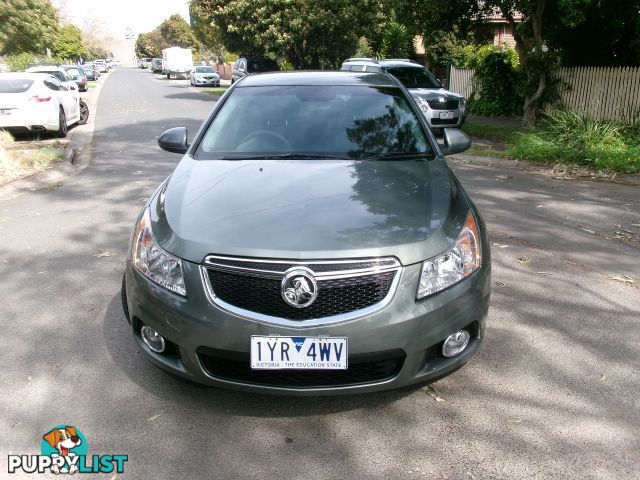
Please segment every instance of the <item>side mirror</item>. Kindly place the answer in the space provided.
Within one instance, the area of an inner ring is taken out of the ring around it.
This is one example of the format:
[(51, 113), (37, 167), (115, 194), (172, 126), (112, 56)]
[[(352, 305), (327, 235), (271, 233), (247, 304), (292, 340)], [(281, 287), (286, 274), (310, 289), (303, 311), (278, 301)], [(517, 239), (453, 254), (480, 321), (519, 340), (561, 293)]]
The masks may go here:
[(443, 155), (449, 155), (461, 153), (470, 148), (471, 144), (471, 138), (461, 130), (456, 128), (445, 128), (443, 134), (444, 140), (444, 144), (441, 148)]
[(186, 127), (175, 127), (163, 132), (158, 139), (158, 144), (161, 149), (173, 153), (183, 154), (187, 152), (189, 146), (187, 143), (187, 131)]

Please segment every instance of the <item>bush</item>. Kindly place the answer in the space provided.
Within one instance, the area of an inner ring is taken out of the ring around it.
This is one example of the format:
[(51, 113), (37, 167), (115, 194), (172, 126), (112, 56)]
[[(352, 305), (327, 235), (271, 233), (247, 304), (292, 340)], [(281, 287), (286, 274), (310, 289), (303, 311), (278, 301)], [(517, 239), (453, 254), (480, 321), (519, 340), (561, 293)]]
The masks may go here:
[(542, 122), (540, 130), (533, 132), (525, 132), (514, 135), (512, 145), (507, 152), (508, 156), (516, 159), (535, 160), (546, 160), (585, 165), (598, 169), (610, 169), (621, 172), (630, 173), (640, 172), (640, 140), (637, 134), (639, 126), (625, 125), (610, 121), (593, 120), (573, 111), (564, 110), (550, 113)]
[(478, 89), (469, 100), (469, 109), (471, 113), (488, 116), (514, 116), (522, 114), (524, 80), (522, 73), (515, 68), (513, 52), (493, 49), (480, 61), (476, 68), (475, 75)]
[(25, 52), (20, 54), (10, 55), (6, 57), (6, 63), (8, 66), (10, 71), (17, 72), (26, 70), (30, 66), (36, 63), (37, 59), (32, 53), (27, 53)]

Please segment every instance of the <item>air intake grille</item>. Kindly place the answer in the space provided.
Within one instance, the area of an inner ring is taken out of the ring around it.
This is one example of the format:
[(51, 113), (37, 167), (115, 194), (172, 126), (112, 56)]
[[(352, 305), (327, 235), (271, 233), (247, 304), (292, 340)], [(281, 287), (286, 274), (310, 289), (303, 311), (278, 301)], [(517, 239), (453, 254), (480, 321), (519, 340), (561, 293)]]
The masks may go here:
[(198, 350), (198, 355), (203, 366), (209, 375), (220, 379), (255, 385), (296, 388), (315, 388), (357, 385), (379, 382), (393, 378), (400, 372), (406, 356), (403, 350), (399, 349), (373, 353), (349, 355), (348, 370), (250, 370), (249, 354), (201, 347)]
[[(376, 306), (385, 300), (389, 294), (400, 267), (399, 262), (393, 258), (371, 259), (337, 262), (315, 262), (301, 263), (248, 259), (209, 257), (204, 264), (205, 279), (215, 302), (220, 301), (224, 302), (226, 308), (232, 307), (239, 310), (241, 314), (253, 313), (274, 318), (299, 321), (339, 316)], [(317, 282), (317, 298), (312, 304), (304, 308), (296, 308), (285, 302), (282, 297), (282, 281), (286, 272), (295, 267), (303, 267), (311, 270)]]

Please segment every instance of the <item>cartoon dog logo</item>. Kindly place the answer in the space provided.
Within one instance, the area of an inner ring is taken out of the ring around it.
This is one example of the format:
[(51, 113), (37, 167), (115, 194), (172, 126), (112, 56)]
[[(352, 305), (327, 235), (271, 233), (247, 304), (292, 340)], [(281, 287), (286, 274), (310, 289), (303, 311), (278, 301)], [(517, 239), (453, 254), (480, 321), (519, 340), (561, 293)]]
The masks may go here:
[[(74, 426), (65, 426), (63, 427), (55, 428), (43, 436), (43, 438), (48, 444), (59, 452), (51, 454), (51, 457), (56, 457), (60, 456), (65, 457), (76, 457), (75, 453), (71, 452), (72, 449), (81, 445), (82, 441), (78, 435)], [(75, 474), (78, 470), (78, 466), (74, 465), (67, 469), (66, 467), (61, 468), (56, 465), (51, 465), (51, 472), (55, 474), (64, 473)]]

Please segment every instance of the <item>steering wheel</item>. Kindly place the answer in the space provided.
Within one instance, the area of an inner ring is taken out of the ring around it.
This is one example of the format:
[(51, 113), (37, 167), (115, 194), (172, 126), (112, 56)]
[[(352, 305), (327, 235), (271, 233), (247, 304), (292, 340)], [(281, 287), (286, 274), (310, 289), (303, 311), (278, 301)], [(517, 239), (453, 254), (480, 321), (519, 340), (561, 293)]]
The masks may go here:
[(245, 144), (255, 140), (261, 137), (268, 139), (274, 139), (279, 142), (285, 150), (290, 150), (291, 146), (290, 142), (282, 135), (272, 131), (268, 130), (258, 130), (251, 133), (246, 137), (243, 140), (241, 144)]

